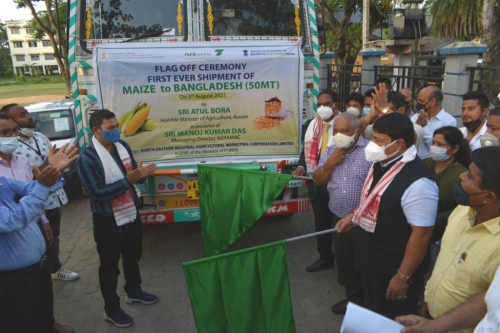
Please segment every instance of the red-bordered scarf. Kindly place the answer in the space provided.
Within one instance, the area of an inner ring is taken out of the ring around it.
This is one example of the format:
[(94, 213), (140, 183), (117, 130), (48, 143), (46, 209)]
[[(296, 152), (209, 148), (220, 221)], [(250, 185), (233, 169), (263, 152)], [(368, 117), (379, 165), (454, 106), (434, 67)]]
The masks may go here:
[(305, 136), (304, 149), (305, 160), (308, 172), (311, 173), (315, 170), (319, 162), (319, 157), (321, 141), (323, 130), (323, 120), (319, 116), (314, 119), (310, 125), (312, 127), (312, 131), (308, 128)]
[(373, 178), (374, 165), (371, 167), (364, 184), (362, 191), (360, 204), (358, 208), (354, 213), (352, 220), (353, 223), (358, 225), (366, 231), (373, 233), (375, 232), (381, 198), (385, 191), (397, 175), (405, 165), (405, 164), (414, 160), (416, 156), (416, 149), (413, 144), (404, 154), (402, 159), (394, 164), (384, 175), (370, 193), (369, 191)]

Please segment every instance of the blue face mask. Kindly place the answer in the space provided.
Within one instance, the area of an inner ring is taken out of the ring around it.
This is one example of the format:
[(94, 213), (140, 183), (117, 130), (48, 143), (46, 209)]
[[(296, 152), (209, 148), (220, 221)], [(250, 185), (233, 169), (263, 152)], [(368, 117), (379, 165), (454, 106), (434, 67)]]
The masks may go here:
[(370, 110), (370, 108), (366, 107), (364, 107), (363, 110), (362, 114), (364, 115), (362, 116), (365, 116), (369, 114)]
[(470, 194), (465, 192), (460, 181), (454, 186), (453, 193), (453, 195), (456, 202), (460, 205), (465, 206), (476, 207), (480, 207), (485, 205), (487, 204), (480, 205), (476, 205), (472, 206), (470, 203), (470, 196), (472, 196), (482, 194), (488, 192), (488, 191), (479, 192), (479, 193)]
[(102, 131), (101, 137), (102, 137), (111, 143), (115, 143), (119, 141), (120, 139), (120, 131), (118, 128), (110, 131)]

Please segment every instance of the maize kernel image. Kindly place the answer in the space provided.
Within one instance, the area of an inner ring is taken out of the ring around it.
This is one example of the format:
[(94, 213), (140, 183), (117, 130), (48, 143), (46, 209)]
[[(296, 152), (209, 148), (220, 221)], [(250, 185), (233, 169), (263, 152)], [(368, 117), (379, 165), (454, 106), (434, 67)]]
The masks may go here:
[(155, 121), (147, 118), (150, 114), (151, 106), (146, 103), (139, 102), (135, 107), (123, 115), (118, 118), (120, 131), (126, 136), (131, 136), (135, 134), (139, 131), (150, 131), (154, 130), (160, 126)]

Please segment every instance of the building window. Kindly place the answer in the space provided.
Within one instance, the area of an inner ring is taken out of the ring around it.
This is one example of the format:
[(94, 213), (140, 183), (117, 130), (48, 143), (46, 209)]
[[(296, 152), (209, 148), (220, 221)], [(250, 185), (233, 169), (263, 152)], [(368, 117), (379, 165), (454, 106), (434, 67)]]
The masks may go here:
[(15, 58), (16, 56), (16, 61), (22, 62), (20, 61), (25, 61), (25, 55), (16, 55)]
[(50, 47), (51, 46), (51, 42), (49, 41), (44, 41), (46, 40), (42, 41), (43, 46), (46, 47)]
[(16, 42), (13, 42), (14, 49), (15, 48), (21, 48), (23, 47), (22, 42), (18, 42), (20, 41)]
[(11, 34), (20, 34), (20, 28), (11, 28)]
[(35, 41), (29, 41), (28, 44), (29, 42), (29, 46), (30, 48), (37, 47), (37, 42)]
[(31, 60), (34, 61), (38, 61), (40, 60), (40, 56), (38, 55), (31, 55)]
[(26, 34), (30, 35), (35, 33), (35, 29), (31, 28), (27, 28), (26, 30)]
[(54, 55), (50, 54), (46, 54), (45, 56), (45, 60), (53, 60), (55, 59)]

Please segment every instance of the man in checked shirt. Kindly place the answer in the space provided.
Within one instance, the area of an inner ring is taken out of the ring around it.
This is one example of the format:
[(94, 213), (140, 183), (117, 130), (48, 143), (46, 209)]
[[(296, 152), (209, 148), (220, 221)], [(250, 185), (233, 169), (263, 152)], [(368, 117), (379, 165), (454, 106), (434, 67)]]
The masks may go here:
[[(321, 158), (313, 177), (316, 185), (322, 185), (327, 184), (327, 189), (329, 193), (329, 207), (334, 215), (334, 225), (359, 205), (362, 188), (372, 163), (366, 160), (364, 151), (369, 141), (360, 136), (358, 117), (346, 112), (336, 117), (333, 121), (333, 139), (334, 145), (329, 146)], [(349, 301), (362, 305), (364, 301), (364, 296), (362, 291), (360, 274), (354, 270), (355, 246), (358, 240), (359, 228), (354, 228), (347, 233), (333, 233), (335, 250), (339, 273), (343, 279), (347, 298), (334, 305), (331, 310), (336, 314), (344, 314)]]

